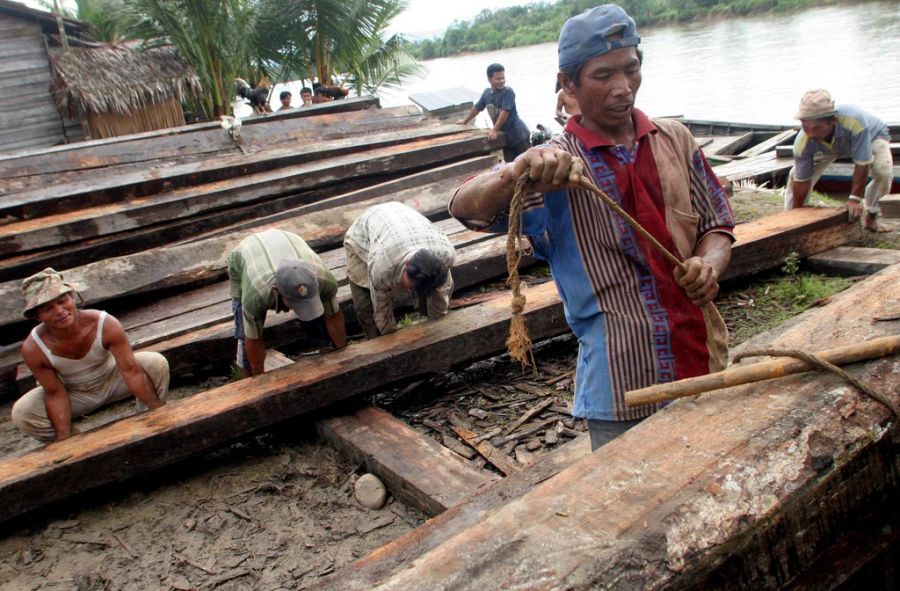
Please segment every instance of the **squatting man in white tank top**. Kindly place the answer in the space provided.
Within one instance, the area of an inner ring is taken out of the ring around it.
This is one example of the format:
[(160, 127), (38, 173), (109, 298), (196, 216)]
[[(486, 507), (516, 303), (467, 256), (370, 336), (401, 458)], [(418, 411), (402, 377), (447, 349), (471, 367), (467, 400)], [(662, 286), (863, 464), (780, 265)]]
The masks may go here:
[(64, 439), (77, 432), (72, 426), (72, 418), (85, 415), (105, 405), (135, 395), (139, 411), (164, 405), (169, 383), (168, 361), (160, 354), (153, 352), (134, 353), (119, 321), (104, 311), (77, 309), (75, 300), (76, 292), (73, 286), (64, 282), (62, 276), (50, 267), (22, 281), (22, 291), (25, 301), (24, 316), (41, 322), (31, 332), (21, 347), (22, 357), (39, 384), (14, 403), (11, 415), (13, 423), (22, 432), (44, 442)]

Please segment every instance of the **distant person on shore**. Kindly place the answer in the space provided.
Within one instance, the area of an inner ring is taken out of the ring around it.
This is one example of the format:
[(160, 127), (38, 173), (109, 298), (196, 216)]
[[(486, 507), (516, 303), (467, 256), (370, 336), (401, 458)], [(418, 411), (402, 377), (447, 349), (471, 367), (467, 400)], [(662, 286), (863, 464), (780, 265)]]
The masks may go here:
[(313, 87), (313, 95), (311, 98), (311, 102), (314, 104), (326, 103), (332, 101), (333, 99), (326, 95), (324, 86), (320, 84), (316, 83)]
[(269, 89), (261, 86), (253, 89), (246, 81), (237, 77), (234, 81), (234, 90), (235, 94), (248, 102), (252, 108), (254, 114), (263, 114), (273, 112), (269, 103)]
[(555, 115), (555, 119), (560, 125), (564, 127), (569, 117), (582, 114), (575, 97), (565, 92), (557, 80), (556, 86), (557, 96), (557, 101)]
[(345, 88), (341, 85), (335, 84), (323, 86), (324, 94), (328, 97), (334, 100), (339, 100), (345, 98), (349, 93), (349, 89)]
[[(472, 230), (507, 232), (509, 209), (518, 178), (528, 171), (531, 181), (523, 205), (522, 232), (529, 237), (535, 256), (548, 261), (565, 309), (566, 317), (579, 342), (573, 416), (587, 419), (594, 450), (659, 409), (661, 405), (624, 406), (625, 391), (721, 370), (727, 361), (727, 329), (712, 302), (719, 290), (718, 279), (730, 261), (734, 219), (726, 194), (687, 127), (672, 119), (652, 120), (634, 106), (642, 78), (642, 57), (634, 21), (620, 6), (608, 4), (585, 11), (565, 22), (558, 41), (559, 80), (563, 89), (576, 99), (582, 114), (567, 121), (563, 134), (544, 146), (533, 147), (510, 164), (498, 166), (465, 182), (450, 201), (450, 213)], [(580, 182), (584, 176), (618, 203), (671, 252), (683, 260), (686, 270), (679, 270)]]
[(280, 101), (281, 105), (279, 111), (290, 109), (292, 108), (291, 104), (292, 98), (292, 93), (288, 91), (282, 91), (279, 96)]
[(63, 281), (63, 276), (50, 267), (22, 281), (22, 290), (25, 300), (24, 317), (40, 321), (21, 346), (22, 357), (39, 384), (14, 403), (11, 413), (11, 421), (22, 432), (44, 442), (66, 439), (76, 432), (71, 420), (133, 395), (139, 411), (156, 408), (165, 404), (169, 383), (169, 368), (166, 358), (155, 352), (134, 352), (119, 321), (104, 311), (79, 309), (76, 305), (76, 289)]
[[(323, 317), (325, 330), (334, 347), (341, 348), (346, 345), (346, 334), (343, 315), (336, 298), (338, 287), (336, 279), (321, 259), (297, 234), (273, 229), (250, 235), (228, 254), (227, 265), (235, 326), (235, 337), (238, 341), (236, 362), (244, 377), (263, 374), (266, 352), (263, 333), (267, 313), (270, 309), (279, 312), (293, 311), (302, 323), (308, 323)], [(316, 327), (306, 324), (301, 328), (318, 339)]]
[(495, 63), (489, 65), (487, 69), (487, 76), (490, 86), (484, 90), (480, 98), (470, 110), (464, 119), (456, 122), (461, 125), (467, 124), (481, 111), (486, 109), (494, 126), (488, 132), (489, 139), (494, 140), (501, 131), (505, 134), (506, 144), (504, 148), (504, 160), (509, 163), (530, 147), (530, 132), (527, 125), (519, 118), (516, 107), (515, 94), (512, 88), (506, 86), (504, 66)]
[(313, 93), (312, 95), (312, 90), (308, 87), (304, 87), (300, 89), (300, 94), (302, 102), (302, 106), (309, 106), (313, 104), (312, 99)]
[(369, 207), (349, 228), (344, 239), (348, 277), (355, 311), (368, 339), (396, 331), (394, 296), (405, 292), (417, 296), (421, 313), (427, 313), (421, 306), (426, 306), (428, 319), (436, 319), (447, 314), (454, 283), (450, 271), (455, 259), (455, 250), (446, 235), (426, 218), (409, 206), (394, 201)]
[[(845, 104), (836, 106), (830, 94), (824, 88), (806, 92), (801, 99), (795, 118), (801, 121), (802, 128), (793, 143), (794, 162), (784, 194), (785, 210), (805, 206), (809, 194), (828, 166), (838, 158), (852, 158), (854, 166), (850, 195), (848, 199), (848, 214), (851, 221), (858, 220), (865, 209), (863, 225), (868, 230), (875, 232), (886, 232), (891, 230), (879, 223), (879, 200), (890, 191), (893, 179), (893, 160), (890, 147), (890, 135), (888, 127), (881, 119), (853, 105)], [(870, 173), (873, 178), (866, 185)]]

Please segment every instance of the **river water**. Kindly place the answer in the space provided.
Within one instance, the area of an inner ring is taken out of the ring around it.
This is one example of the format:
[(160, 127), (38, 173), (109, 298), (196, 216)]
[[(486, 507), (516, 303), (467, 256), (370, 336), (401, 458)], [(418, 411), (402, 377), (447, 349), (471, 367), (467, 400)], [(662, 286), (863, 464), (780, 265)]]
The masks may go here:
[[(858, 4), (807, 9), (789, 14), (775, 14), (639, 29), (644, 53), (643, 80), (636, 106), (652, 116), (683, 115), (689, 118), (740, 122), (790, 124), (801, 94), (810, 88), (827, 87), (838, 102), (854, 103), (890, 122), (900, 122), (900, 2), (867, 2)], [(515, 90), (519, 114), (532, 130), (539, 123), (557, 130), (553, 117), (555, 107), (556, 43), (545, 44), (425, 61), (426, 77), (408, 83), (402, 90), (379, 92), (383, 107), (409, 103), (408, 94), (460, 86), (472, 89), (474, 101), (487, 84), (485, 69), (492, 61), (505, 65), (507, 84)], [(489, 122), (483, 112), (475, 122), (485, 128)]]

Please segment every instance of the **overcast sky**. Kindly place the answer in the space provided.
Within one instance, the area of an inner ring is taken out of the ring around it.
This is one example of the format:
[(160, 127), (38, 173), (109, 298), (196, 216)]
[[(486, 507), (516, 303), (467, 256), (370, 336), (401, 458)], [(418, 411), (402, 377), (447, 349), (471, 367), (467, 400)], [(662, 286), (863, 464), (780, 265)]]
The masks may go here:
[(440, 34), (455, 20), (463, 21), (472, 20), (477, 14), (486, 9), (494, 10), (511, 6), (528, 4), (537, 0), (407, 0), (408, 8), (394, 20), (389, 30), (392, 33), (401, 33), (413, 40), (432, 37)]

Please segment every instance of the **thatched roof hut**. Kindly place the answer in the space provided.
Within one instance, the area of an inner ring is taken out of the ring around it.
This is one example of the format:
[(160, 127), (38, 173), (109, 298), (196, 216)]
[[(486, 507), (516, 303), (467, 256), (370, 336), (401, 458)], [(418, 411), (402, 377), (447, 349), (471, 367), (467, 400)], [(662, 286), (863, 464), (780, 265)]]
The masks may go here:
[(59, 111), (80, 118), (86, 134), (94, 139), (184, 125), (181, 101), (185, 95), (199, 95), (200, 83), (192, 67), (183, 60), (173, 47), (161, 47), (142, 51), (123, 45), (103, 45), (92, 47), (52, 48), (50, 52), (52, 78), (51, 89)]

